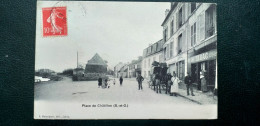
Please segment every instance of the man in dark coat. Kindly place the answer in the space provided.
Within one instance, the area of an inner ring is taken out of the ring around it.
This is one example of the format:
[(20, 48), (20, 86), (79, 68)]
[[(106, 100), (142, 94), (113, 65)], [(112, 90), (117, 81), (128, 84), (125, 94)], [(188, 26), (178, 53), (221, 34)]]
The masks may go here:
[(119, 81), (120, 81), (120, 85), (122, 85), (123, 81), (123, 79), (121, 75)]
[(139, 91), (140, 89), (143, 90), (142, 86), (142, 82), (144, 79), (139, 72), (138, 75), (136, 79), (138, 83)]
[(189, 88), (191, 91), (191, 95), (194, 96), (195, 96), (193, 93), (192, 82), (192, 78), (188, 72), (187, 75), (188, 76), (186, 76), (184, 81), (186, 85), (187, 89), (187, 95), (189, 95)]
[(98, 81), (98, 88), (100, 88), (102, 84), (102, 78), (99, 78)]

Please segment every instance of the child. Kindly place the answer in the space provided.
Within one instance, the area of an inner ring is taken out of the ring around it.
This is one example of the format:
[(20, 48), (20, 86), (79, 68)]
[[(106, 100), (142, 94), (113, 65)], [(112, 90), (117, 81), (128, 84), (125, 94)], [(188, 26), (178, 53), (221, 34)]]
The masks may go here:
[(116, 82), (114, 78), (113, 82), (114, 86)]
[(108, 84), (108, 79), (105, 79), (105, 88), (107, 88)]
[(110, 84), (109, 82), (107, 88), (110, 88)]

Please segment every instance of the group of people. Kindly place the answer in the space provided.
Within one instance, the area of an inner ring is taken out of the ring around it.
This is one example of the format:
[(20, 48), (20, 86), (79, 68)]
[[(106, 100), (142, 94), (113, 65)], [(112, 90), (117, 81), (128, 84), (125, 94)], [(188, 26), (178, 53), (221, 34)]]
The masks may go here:
[[(103, 80), (101, 77), (98, 79), (98, 88), (104, 88), (102, 89), (106, 88), (110, 88), (110, 83), (107, 81), (111, 81), (110, 80), (106, 78), (106, 79)], [(120, 84), (121, 86), (123, 82), (123, 78), (121, 77), (119, 78)], [(116, 83), (116, 81), (114, 78), (113, 80), (113, 85), (117, 84)]]
[(109, 80), (108, 79), (104, 79), (104, 82), (102, 78), (99, 78), (98, 81), (98, 88), (110, 88), (110, 83), (108, 83)]
[[(173, 96), (173, 95), (176, 96), (178, 95), (179, 83), (182, 81), (178, 79), (180, 78), (177, 77), (175, 72), (173, 72), (173, 76), (171, 77), (171, 75), (169, 72), (167, 76), (169, 76), (170, 78), (168, 78), (168, 86), (170, 86), (170, 95)], [(192, 83), (192, 78), (188, 72), (186, 77), (185, 75), (184, 82), (186, 84), (187, 90), (187, 95), (189, 95), (190, 93), (188, 92), (191, 92), (192, 97), (193, 96), (195, 96), (193, 92)]]
[[(173, 72), (173, 77), (169, 72), (166, 77), (167, 82), (166, 87), (166, 91), (167, 93), (169, 89), (169, 91), (171, 96), (177, 96), (179, 91), (178, 92), (179, 87), (179, 83), (182, 82), (178, 77), (177, 77), (175, 72)], [(189, 93), (190, 91), (192, 96), (195, 96), (193, 92), (192, 83), (193, 82), (192, 79), (191, 75), (188, 72), (186, 77), (185, 75), (184, 82), (186, 85), (187, 91), (187, 95), (190, 95), (190, 93)], [(103, 83), (102, 78), (99, 78), (98, 81), (98, 87), (106, 88), (110, 88), (110, 83), (107, 82), (110, 80), (106, 79), (105, 79)], [(144, 78), (141, 75), (139, 72), (136, 78), (137, 83), (138, 81), (138, 90), (143, 90), (142, 83), (143, 80), (144, 82)], [(156, 85), (160, 83), (160, 78), (158, 74), (157, 73), (154, 77)], [(122, 76), (119, 79), (120, 85), (121, 87), (123, 83), (123, 79)], [(113, 79), (113, 83), (115, 86), (116, 82), (115, 79)], [(203, 78), (202, 81), (204, 81)]]
[[(171, 73), (168, 73), (166, 76), (166, 93), (169, 92), (171, 96), (177, 96), (179, 91), (178, 88), (179, 90), (179, 83), (183, 82), (177, 77), (177, 76), (175, 72), (174, 71), (172, 76)], [(188, 72), (186, 77), (185, 75), (184, 83), (186, 84), (187, 90), (187, 95), (190, 95), (189, 91), (190, 93), (191, 91), (191, 95), (194, 96), (195, 96), (193, 92), (192, 83), (192, 78)], [(160, 91), (160, 79), (161, 79), (158, 73), (153, 76), (153, 80), (151, 75), (150, 81), (154, 80), (155, 81), (155, 85), (158, 85), (157, 88), (159, 87), (159, 91)]]

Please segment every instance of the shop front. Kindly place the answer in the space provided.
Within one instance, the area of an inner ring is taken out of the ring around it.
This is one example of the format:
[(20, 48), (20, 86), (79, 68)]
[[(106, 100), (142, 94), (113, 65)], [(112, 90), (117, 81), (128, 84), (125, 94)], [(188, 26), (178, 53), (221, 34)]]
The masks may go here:
[(217, 55), (217, 51), (218, 50), (214, 49), (212, 50), (198, 54), (189, 58), (189, 61), (191, 65), (191, 70), (190, 70), (193, 81), (195, 85), (197, 85), (198, 90), (206, 91), (211, 90), (215, 88), (216, 79), (216, 74), (217, 60), (216, 62)]
[(168, 68), (167, 73), (171, 73), (172, 76), (173, 74), (173, 72), (175, 72), (177, 76), (180, 80), (184, 80), (185, 76), (186, 76), (187, 66), (187, 60), (186, 62), (187, 57), (187, 53), (183, 53), (165, 62), (168, 64)]

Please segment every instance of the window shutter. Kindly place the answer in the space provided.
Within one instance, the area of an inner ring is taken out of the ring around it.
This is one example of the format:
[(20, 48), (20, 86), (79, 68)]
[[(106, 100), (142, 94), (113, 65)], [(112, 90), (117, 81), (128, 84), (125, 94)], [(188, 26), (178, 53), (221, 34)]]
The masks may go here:
[(217, 30), (217, 21), (216, 23), (217, 19), (217, 14), (216, 13), (217, 11), (215, 6), (214, 5), (213, 14), (213, 18), (214, 28), (215, 26), (214, 32), (218, 31)]
[(201, 15), (199, 15), (197, 19), (197, 22), (196, 31), (197, 29), (196, 34), (196, 43), (200, 43), (200, 23), (201, 25), (200, 19)]
[(173, 42), (171, 42), (170, 45), (170, 57), (173, 57)]
[(168, 43), (167, 48), (167, 58), (171, 57), (170, 56), (170, 45)]
[(165, 43), (165, 30), (163, 28), (163, 40)]
[(191, 3), (189, 3), (188, 6), (188, 15), (191, 15)]
[(194, 33), (193, 38), (194, 42), (193, 44), (194, 46), (197, 42), (196, 41), (196, 36), (197, 32), (196, 29), (197, 25), (196, 27), (197, 23), (195, 21), (193, 28), (194, 32), (193, 35)]
[(183, 31), (182, 36), (182, 42), (181, 46), (182, 44), (181, 50), (182, 48), (182, 52), (185, 52), (183, 51), (187, 49), (186, 45), (187, 43), (185, 42), (187, 42), (186, 38), (187, 40), (186, 35), (186, 31), (187, 30)]
[(190, 29), (190, 37), (191, 35), (190, 40), (190, 45), (193, 46), (193, 24)]
[(185, 9), (186, 10), (185, 6), (185, 2), (182, 7), (182, 24), (184, 24), (185, 20), (185, 11), (186, 13)]
[(205, 38), (205, 12), (202, 12), (200, 18), (200, 40), (204, 40)]

